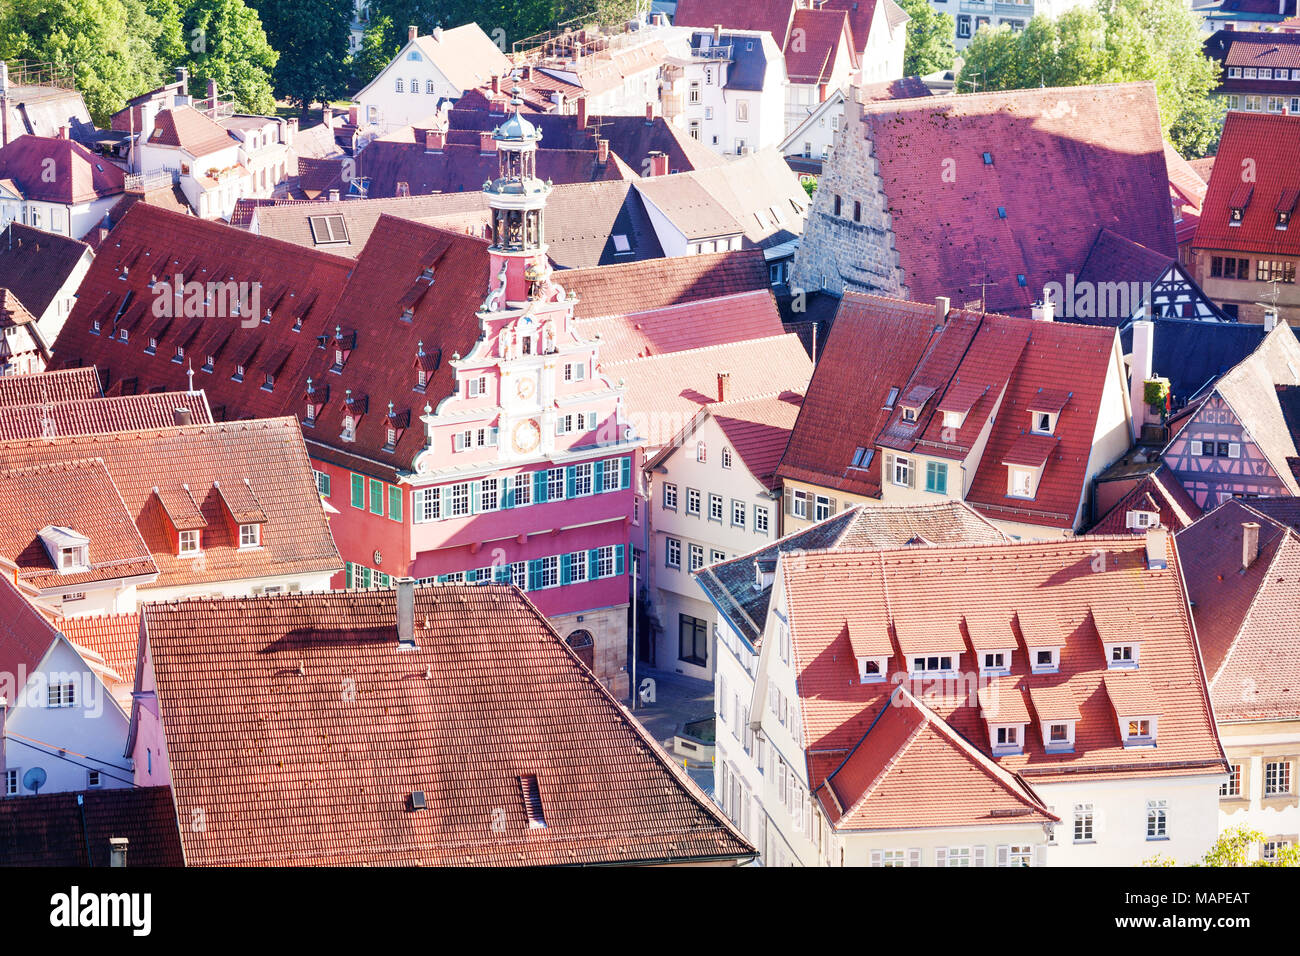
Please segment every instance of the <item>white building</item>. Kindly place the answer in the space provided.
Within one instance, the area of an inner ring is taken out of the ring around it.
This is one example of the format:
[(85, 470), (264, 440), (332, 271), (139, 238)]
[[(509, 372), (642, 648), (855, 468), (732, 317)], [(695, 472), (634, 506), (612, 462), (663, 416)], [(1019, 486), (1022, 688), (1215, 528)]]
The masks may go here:
[[(716, 747), (717, 799), (761, 849), (767, 865), (1136, 865), (1159, 854), (1190, 862), (1204, 853), (1217, 835), (1218, 787), (1226, 778), (1223, 751), (1208, 711), (1205, 679), (1195, 648), (1175, 550), (1160, 536), (985, 545), (937, 546), (928, 542), (945, 527), (932, 519), (909, 535), (913, 547), (856, 551), (839, 515), (769, 549), (701, 572), (700, 581), (720, 612)], [(921, 768), (948, 785), (918, 794), (914, 782)], [(906, 781), (890, 784), (890, 772), (908, 761), (920, 761)], [(967, 776), (981, 767), (985, 783), (975, 796), (966, 788)], [(907, 534), (906, 509), (895, 510), (895, 533)], [(918, 755), (908, 750), (923, 732), (933, 743)], [(1131, 605), (1132, 587), (1142, 581), (1142, 610)], [(1104, 571), (1090, 564), (1103, 540)], [(998, 782), (998, 804), (989, 804), (989, 779)], [(881, 521), (874, 509), (860, 509), (861, 520)], [(908, 719), (894, 712), (902, 705), (918, 711)]]
[(0, 230), (15, 222), (78, 240), (101, 222), (105, 215), (123, 195), (125, 177), (123, 171), (105, 158), (95, 154), (67, 138), (66, 126), (58, 137), (20, 136), (0, 149)]
[(736, 155), (778, 144), (784, 134), (785, 68), (783, 55), (768, 31), (714, 31), (692, 32), (688, 54), (670, 59), (664, 70), (661, 98), (664, 116), (718, 153)]
[(359, 118), (363, 124), (376, 127), (382, 135), (427, 118), (437, 112), (441, 101), (458, 99), (468, 90), (476, 88), (509, 71), (510, 60), (475, 22), (452, 29), (436, 29), (430, 34), (420, 37), (417, 26), (408, 27), (408, 41), (389, 64), (353, 98), (360, 104)]
[(771, 397), (713, 404), (701, 410), (674, 441), (645, 463), (653, 540), (648, 576), (656, 619), (654, 660), (656, 667), (710, 680), (716, 669), (713, 608), (694, 580), (694, 573), (703, 567), (747, 553), (777, 538), (781, 497), (773, 474), (801, 401), (801, 392), (788, 392)]

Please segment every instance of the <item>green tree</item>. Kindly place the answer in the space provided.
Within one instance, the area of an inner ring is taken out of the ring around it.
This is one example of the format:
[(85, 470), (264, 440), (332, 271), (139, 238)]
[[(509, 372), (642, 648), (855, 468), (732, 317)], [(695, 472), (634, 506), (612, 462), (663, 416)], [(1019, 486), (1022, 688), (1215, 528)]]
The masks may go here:
[(899, 0), (899, 4), (910, 17), (907, 27), (905, 54), (903, 72), (904, 76), (925, 76), (938, 71), (951, 69), (954, 63), (955, 51), (954, 41), (956, 28), (954, 17), (950, 14), (937, 12), (927, 0)]
[(346, 93), (349, 67), (349, 26), (353, 12), (353, 0), (249, 0), (259, 15), (269, 44), (279, 54), (273, 76), (276, 94), (305, 110), (315, 101), (331, 101)]
[[(1198, 863), (1192, 865), (1212, 867), (1300, 867), (1300, 845), (1289, 844), (1279, 848), (1275, 861), (1250, 860), (1250, 849), (1264, 841), (1264, 834), (1245, 825), (1240, 825), (1222, 833)], [(1164, 867), (1177, 865), (1173, 859), (1160, 853), (1144, 861), (1142, 865)]]
[(1214, 150), (1224, 110), (1213, 94), (1219, 79), (1219, 66), (1204, 55), (1199, 27), (1183, 0), (1099, 0), (1096, 9), (1076, 8), (1055, 19), (1036, 16), (1022, 32), (1012, 33), (1007, 26), (981, 29), (964, 52), (960, 89), (968, 91), (973, 80), (980, 89), (1002, 90), (1045, 86), (1062, 86), (1149, 80), (1155, 84), (1164, 136), (1185, 156), (1198, 157)]
[(241, 0), (189, 0), (182, 12), (183, 34), (188, 47), (188, 65), (191, 77), (191, 90), (200, 97), (206, 95), (206, 81), (215, 80), (220, 95), (231, 97), (240, 111), (268, 115), (275, 111), (275, 100), (272, 90), (271, 73), (279, 57), (269, 44), (258, 14)]
[(153, 18), (144, 0), (11, 0), (0, 5), (0, 58), (7, 60), (24, 59), (46, 62), (71, 72), (95, 123), (106, 126), (112, 113), (123, 107), (126, 99), (160, 84), (167, 68), (158, 58), (155, 45), (165, 33), (162, 26)]
[(392, 19), (387, 16), (373, 16), (364, 32), (360, 47), (350, 58), (349, 63), (354, 93), (368, 85), (397, 54), (399, 47), (388, 39), (392, 32)]

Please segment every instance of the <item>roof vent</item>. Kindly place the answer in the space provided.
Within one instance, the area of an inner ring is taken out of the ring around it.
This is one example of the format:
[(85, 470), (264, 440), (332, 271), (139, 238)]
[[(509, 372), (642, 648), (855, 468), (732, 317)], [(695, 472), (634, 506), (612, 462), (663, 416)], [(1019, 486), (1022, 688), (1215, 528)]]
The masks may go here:
[(122, 837), (109, 838), (110, 852), (110, 867), (120, 867), (124, 868), (127, 864), (128, 838)]
[(424, 791), (413, 791), (410, 795), (409, 799), (410, 803), (410, 809), (414, 811), (423, 810), (427, 808), (426, 796)]
[(417, 648), (414, 633), (414, 579), (410, 577), (396, 578), (396, 591), (397, 625), (399, 645), (399, 650), (413, 650)]
[(538, 781), (536, 775), (519, 776), (522, 797), (530, 829), (546, 828)]
[(1164, 527), (1154, 527), (1147, 530), (1145, 538), (1145, 546), (1147, 565), (1150, 570), (1163, 570), (1167, 568), (1168, 534)]

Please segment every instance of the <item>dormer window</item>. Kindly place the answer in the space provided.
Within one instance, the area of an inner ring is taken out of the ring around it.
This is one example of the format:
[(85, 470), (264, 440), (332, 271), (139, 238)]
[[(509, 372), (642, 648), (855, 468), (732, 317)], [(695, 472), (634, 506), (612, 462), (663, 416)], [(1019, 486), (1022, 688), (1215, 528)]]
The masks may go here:
[(1048, 412), (1037, 411), (1032, 413), (1032, 425), (1031, 430), (1036, 434), (1050, 435), (1053, 434), (1056, 421), (1056, 415)]
[(389, 426), (386, 431), (386, 436), (385, 449), (391, 451), (395, 446), (397, 439), (397, 429), (391, 426)]
[(1253, 191), (1253, 184), (1243, 182), (1236, 187), (1231, 196), (1228, 203), (1229, 209), (1229, 225), (1235, 227), (1241, 227), (1244, 217), (1244, 212), (1250, 201)]
[(356, 422), (354, 417), (350, 415), (345, 415), (343, 419), (343, 427), (341, 435), (341, 440), (348, 442), (355, 442), (355, 434)]
[(60, 550), (59, 569), (60, 573), (70, 573), (88, 569), (89, 565), (88, 554), (88, 546), (82, 544), (81, 546), (65, 547)]
[(1060, 647), (1039, 647), (1030, 649), (1031, 671), (1035, 674), (1042, 674), (1055, 673), (1059, 671), (1059, 663)]
[(1025, 468), (1009, 467), (1007, 496), (1023, 498), (1033, 498), (1036, 484), (1036, 476), (1034, 471)]
[(52, 563), (61, 575), (87, 571), (90, 567), (88, 553), (89, 539), (70, 528), (57, 526), (47, 526), (37, 532)]
[(1139, 645), (1135, 643), (1128, 643), (1120, 644), (1105, 644), (1105, 650), (1108, 669), (1137, 669), (1139, 665)]
[(951, 673), (954, 669), (954, 662), (958, 659), (958, 655), (948, 654), (915, 656), (911, 660), (911, 674), (915, 676), (922, 675), (941, 675)]
[(1124, 730), (1124, 746), (1129, 747), (1155, 746), (1155, 731), (1157, 722), (1154, 717), (1138, 717), (1129, 719), (1121, 725)]
[(200, 368), (201, 371), (210, 373), (214, 370), (215, 356), (209, 353), (206, 357), (205, 361)]
[(427, 386), (428, 376), (426, 371), (422, 369), (417, 369), (417, 379), (416, 390), (422, 392), (426, 389)]
[(1160, 519), (1158, 511), (1130, 510), (1126, 514), (1126, 527), (1130, 529), (1143, 530), (1160, 526)]
[(239, 547), (243, 549), (256, 548), (260, 547), (260, 524), (253, 523), (239, 525), (240, 543)]
[(865, 684), (883, 682), (885, 678), (888, 656), (872, 657), (861, 656), (857, 658), (860, 684)]
[(906, 422), (916, 422), (919, 413), (919, 409), (913, 406), (904, 406), (902, 409), (902, 419)]
[(1006, 650), (984, 651), (978, 655), (979, 667), (982, 674), (1006, 674), (1010, 672), (1012, 657), (1012, 650)]
[(183, 530), (179, 532), (178, 549), (178, 557), (197, 556), (201, 550), (201, 532), (197, 530)]
[(991, 743), (994, 755), (1007, 755), (1020, 753), (1023, 748), (1022, 740), (1023, 738), (1021, 725), (1011, 724), (1009, 725), (996, 725), (991, 727)]
[(960, 429), (963, 425), (966, 417), (966, 413), (955, 411), (944, 411), (942, 422), (944, 428)]

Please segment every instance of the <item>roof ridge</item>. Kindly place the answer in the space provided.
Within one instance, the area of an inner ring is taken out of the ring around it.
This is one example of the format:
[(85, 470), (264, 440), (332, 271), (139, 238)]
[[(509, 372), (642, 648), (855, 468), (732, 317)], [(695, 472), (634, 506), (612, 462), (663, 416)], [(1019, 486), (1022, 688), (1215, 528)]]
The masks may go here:
[(650, 362), (658, 359), (675, 358), (687, 355), (740, 347), (748, 347), (763, 343), (768, 343), (789, 338), (798, 340), (798, 336), (794, 333), (782, 333), (755, 339), (749, 339), (671, 352), (659, 353), (655, 355), (624, 359), (609, 363), (601, 363), (606, 368), (626, 365), (636, 362)]

